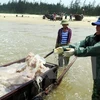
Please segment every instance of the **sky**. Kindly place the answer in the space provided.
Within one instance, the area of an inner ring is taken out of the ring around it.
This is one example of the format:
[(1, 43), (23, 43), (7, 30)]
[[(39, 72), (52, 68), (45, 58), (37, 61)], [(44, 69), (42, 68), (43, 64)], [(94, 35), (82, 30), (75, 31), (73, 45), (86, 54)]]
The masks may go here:
[[(50, 4), (56, 4), (59, 3), (61, 1), (61, 4), (64, 4), (66, 6), (68, 6), (71, 3), (72, 0), (25, 0), (29, 2), (34, 2), (35, 1), (35, 2), (40, 2), (41, 1), (41, 2), (50, 3)], [(89, 4), (91, 2), (92, 3), (93, 1), (95, 1), (95, 5), (100, 4), (100, 0), (86, 0), (86, 4)], [(8, 3), (8, 1), (12, 1), (12, 0), (0, 0), (0, 2), (2, 5), (3, 3)], [(80, 0), (83, 5), (83, 3), (85, 0)], [(76, 0), (73, 0), (73, 1), (76, 1)], [(18, 2), (19, 0), (17, 0)], [(14, 0), (13, 0), (14, 1)], [(15, 0), (16, 1), (16, 0)]]

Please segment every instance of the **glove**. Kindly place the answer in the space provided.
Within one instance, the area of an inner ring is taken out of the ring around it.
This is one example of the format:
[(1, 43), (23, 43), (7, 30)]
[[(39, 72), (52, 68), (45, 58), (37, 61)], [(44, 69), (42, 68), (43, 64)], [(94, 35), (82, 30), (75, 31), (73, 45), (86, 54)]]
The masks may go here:
[(59, 48), (54, 49), (54, 53), (60, 54), (64, 52), (63, 48), (61, 47), (57, 47)]
[(67, 51), (64, 51), (63, 55), (65, 56), (63, 57), (69, 57), (73, 55), (74, 55), (75, 50), (72, 48), (66, 48)]

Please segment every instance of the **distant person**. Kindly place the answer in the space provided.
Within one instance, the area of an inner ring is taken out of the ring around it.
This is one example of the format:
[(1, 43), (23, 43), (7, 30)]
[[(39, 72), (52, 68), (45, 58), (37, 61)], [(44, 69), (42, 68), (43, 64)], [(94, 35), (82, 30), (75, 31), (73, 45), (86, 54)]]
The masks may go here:
[[(95, 26), (96, 26), (96, 32), (92, 35), (87, 36), (84, 40), (80, 41), (80, 42), (73, 45), (73, 43), (71, 46), (71, 43), (68, 47), (67, 45), (64, 47), (59, 47), (55, 49), (56, 53), (61, 54), (64, 52), (64, 56), (70, 57), (70, 56), (74, 55), (78, 57), (86, 57), (91, 56), (92, 65), (93, 81), (94, 81), (93, 88), (92, 100), (100, 100), (100, 18), (97, 18), (99, 19), (95, 22), (92, 22), (92, 25)], [(65, 51), (68, 50), (70, 51)]]
[(64, 14), (62, 13), (61, 13), (61, 17), (62, 21), (63, 19)]
[[(72, 32), (70, 28), (68, 28), (69, 23), (68, 22), (68, 21), (64, 19), (64, 20), (61, 21), (62, 26), (63, 27), (58, 30), (58, 34), (56, 42), (55, 48), (62, 46), (67, 45), (69, 44), (71, 40)], [(69, 57), (65, 57), (61, 54), (59, 54), (58, 57), (58, 65), (61, 67), (63, 67), (64, 64), (66, 66), (67, 65), (69, 61)], [(63, 61), (64, 59), (64, 63), (63, 65)]]
[(83, 20), (84, 15), (82, 13), (81, 16)]
[(72, 17), (73, 15), (71, 13), (69, 17), (71, 18), (68, 20), (72, 21)]
[(68, 16), (66, 12), (65, 14), (65, 19), (67, 19), (67, 15)]
[(53, 20), (56, 20), (56, 13), (54, 13), (53, 16)]

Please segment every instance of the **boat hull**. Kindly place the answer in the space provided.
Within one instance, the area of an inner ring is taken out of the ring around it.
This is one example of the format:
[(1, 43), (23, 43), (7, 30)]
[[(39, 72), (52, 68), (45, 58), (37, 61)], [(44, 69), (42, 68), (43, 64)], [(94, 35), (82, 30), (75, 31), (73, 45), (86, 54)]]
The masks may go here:
[[(35, 79), (31, 80), (30, 81), (26, 83), (21, 85), (21, 86), (14, 90), (1, 97), (0, 100), (33, 100), (33, 98), (41, 92), (45, 90), (48, 86), (54, 83), (57, 79), (57, 72), (58, 66), (55, 64), (54, 64), (47, 62), (45, 65), (45, 66), (50, 68), (51, 69), (47, 71), (43, 74), (41, 76), (43, 80), (42, 83), (41, 81), (38, 87), (37, 83)], [(7, 64), (5, 64), (4, 67), (7, 67), (5, 66), (10, 65), (15, 63), (24, 62), (25, 60), (25, 59), (21, 59), (21, 60), (16, 61), (18, 62), (14, 62)]]
[(83, 19), (83, 15), (81, 14), (75, 14), (74, 16), (76, 21), (81, 21)]

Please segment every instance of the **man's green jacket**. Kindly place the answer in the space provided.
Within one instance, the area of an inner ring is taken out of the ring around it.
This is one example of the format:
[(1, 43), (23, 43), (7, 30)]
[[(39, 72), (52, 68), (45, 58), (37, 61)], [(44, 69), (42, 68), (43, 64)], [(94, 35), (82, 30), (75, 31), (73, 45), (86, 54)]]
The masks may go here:
[[(98, 35), (94, 34), (94, 35), (87, 36), (86, 38), (78, 43), (70, 45), (69, 45), (70, 48), (74, 48), (75, 50), (75, 51), (74, 55), (80, 57), (84, 57), (91, 56), (92, 66), (93, 75), (93, 79), (100, 79), (100, 35)], [(67, 50), (65, 49), (69, 46), (64, 46), (64, 48), (63, 46), (64, 50)]]

